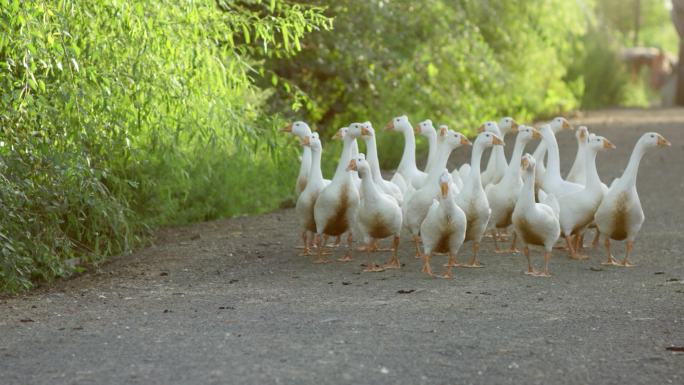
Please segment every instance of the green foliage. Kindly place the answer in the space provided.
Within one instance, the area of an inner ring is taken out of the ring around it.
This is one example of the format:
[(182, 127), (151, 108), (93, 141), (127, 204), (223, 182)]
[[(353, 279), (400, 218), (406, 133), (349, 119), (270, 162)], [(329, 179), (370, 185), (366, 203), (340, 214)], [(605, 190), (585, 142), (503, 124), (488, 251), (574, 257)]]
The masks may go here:
[(283, 192), (290, 189), (296, 161), (292, 148), (281, 152), (287, 140), (276, 135), (279, 119), (262, 114), (261, 108), (269, 92), (254, 86), (256, 54), (283, 58), (295, 53), (305, 32), (331, 25), (320, 8), (293, 4), (283, 1), (111, 1), (3, 1), (0, 13), (0, 130), (0, 202), (4, 214), (0, 220), (2, 258), (0, 273), (1, 291), (13, 291), (53, 277), (67, 275), (86, 263), (96, 263), (107, 255), (126, 251), (136, 244), (145, 226), (201, 220), (277, 207)]

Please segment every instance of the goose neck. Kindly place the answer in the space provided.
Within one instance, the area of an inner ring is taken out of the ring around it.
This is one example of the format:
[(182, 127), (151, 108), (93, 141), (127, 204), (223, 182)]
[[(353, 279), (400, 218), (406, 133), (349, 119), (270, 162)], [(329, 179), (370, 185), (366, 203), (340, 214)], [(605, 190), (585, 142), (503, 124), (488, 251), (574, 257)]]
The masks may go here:
[(403, 133), (405, 141), (404, 147), (404, 151), (398, 168), (401, 170), (417, 170), (415, 159), (415, 150), (416, 146), (414, 134), (413, 129), (409, 126), (403, 129)]
[(639, 168), (640, 162), (645, 152), (644, 147), (638, 142), (635, 146), (623, 175), (620, 179), (623, 183), (626, 183), (630, 185), (635, 185)]
[(374, 136), (367, 136), (363, 137), (366, 145), (366, 154), (370, 169), (373, 180), (378, 184), (382, 178), (380, 169), (376, 143)]

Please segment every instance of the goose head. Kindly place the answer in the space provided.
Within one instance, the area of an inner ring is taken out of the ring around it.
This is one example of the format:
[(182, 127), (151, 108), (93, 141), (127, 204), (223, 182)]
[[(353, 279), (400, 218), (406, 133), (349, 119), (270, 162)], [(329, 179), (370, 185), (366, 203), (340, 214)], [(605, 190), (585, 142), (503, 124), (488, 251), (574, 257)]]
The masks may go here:
[(348, 130), (347, 133), (350, 137), (354, 138), (358, 138), (362, 136), (362, 130), (366, 123), (369, 123), (367, 122), (365, 123), (352, 123), (348, 126)]
[(500, 128), (496, 122), (492, 121), (488, 121), (484, 123), (478, 128), (478, 133), (489, 132), (501, 137), (501, 132)]
[(587, 127), (585, 126), (579, 126), (575, 132), (575, 135), (579, 143), (586, 143), (587, 140), (589, 136), (589, 132)]
[(289, 124), (280, 130), (280, 132), (289, 133), (298, 137), (302, 138), (307, 135), (311, 134), (311, 130), (307, 123), (300, 121), (296, 121)]
[(450, 197), (449, 196), (449, 187), (453, 180), (451, 174), (447, 171), (449, 170), (445, 169), (440, 176), (439, 180), (440, 192), (440, 196), (442, 199)]
[(485, 148), (494, 146), (495, 145), (499, 145), (504, 146), (504, 143), (500, 136), (491, 132), (485, 131), (480, 133), (477, 137), (475, 141), (475, 146), (479, 145), (485, 147)]
[(370, 173), (370, 166), (366, 159), (364, 153), (359, 153), (356, 157), (351, 159), (345, 171), (357, 171), (361, 179)]
[(434, 137), (436, 136), (436, 131), (431, 120), (427, 119), (417, 124), (414, 128), (414, 133), (417, 135), (421, 135), (427, 138)]
[(338, 130), (333, 136), (332, 139), (335, 140), (342, 140), (348, 135), (349, 127), (343, 127), (339, 129)]
[(647, 148), (660, 147), (668, 147), (672, 144), (661, 135), (655, 132), (649, 132), (642, 135), (638, 142), (642, 146)]
[(453, 149), (457, 148), (463, 145), (472, 145), (472, 144), (465, 135), (462, 134), (449, 129), (446, 125), (441, 125), (440, 130), (438, 135), (440, 144), (445, 144)]
[(554, 133), (556, 133), (562, 130), (571, 129), (572, 129), (572, 126), (566, 118), (562, 117), (555, 117), (550, 123), (549, 121), (549, 126), (550, 126)]
[(591, 134), (588, 136), (587, 141), (588, 146), (593, 150), (598, 151), (604, 151), (614, 149), (617, 147), (607, 139), (601, 136)]
[(301, 144), (304, 146), (310, 147), (312, 151), (319, 151), (323, 148), (322, 147), (318, 133), (314, 132), (309, 135), (304, 136), (301, 141)]
[(392, 119), (386, 124), (385, 129), (389, 131), (405, 132), (405, 130), (411, 130), (413, 129), (406, 115), (402, 115)]
[(527, 143), (533, 139), (540, 139), (541, 135), (539, 131), (533, 127), (523, 125), (519, 125), (518, 130), (517, 128), (518, 133), (518, 137), (523, 143)]
[(534, 158), (531, 154), (527, 153), (521, 158), (521, 168), (526, 172), (530, 174), (533, 174), (536, 166), (536, 162)]
[(375, 132), (373, 127), (372, 126), (371, 122), (367, 121), (362, 124), (360, 130), (360, 134), (364, 139), (373, 137), (375, 136)]
[(509, 117), (504, 117), (499, 121), (498, 125), (501, 132), (502, 136), (504, 136), (508, 133), (513, 133), (518, 131), (519, 125), (513, 118)]

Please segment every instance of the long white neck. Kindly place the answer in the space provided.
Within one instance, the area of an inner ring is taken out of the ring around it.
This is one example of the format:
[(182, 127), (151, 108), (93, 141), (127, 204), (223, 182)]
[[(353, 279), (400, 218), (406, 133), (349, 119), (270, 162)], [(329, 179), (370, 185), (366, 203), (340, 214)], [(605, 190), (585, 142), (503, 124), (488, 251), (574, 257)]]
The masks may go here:
[(437, 148), (435, 158), (435, 160), (428, 171), (428, 175), (425, 184), (431, 186), (436, 185), (442, 172), (443, 172), (446, 167), (449, 157), (454, 148), (444, 141), (440, 142), (442, 143), (437, 144)]
[(538, 145), (533, 154), (533, 158), (539, 163), (536, 165), (543, 164), (547, 149), (546, 144), (544, 140), (542, 140)]
[(343, 179), (350, 176), (350, 173), (346, 171), (346, 169), (352, 157), (352, 150), (353, 144), (356, 140), (348, 135), (343, 138), (343, 147), (336, 170), (333, 180)]
[(427, 163), (426, 162), (425, 172), (430, 172), (427, 170), (430, 170), (431, 166), (434, 162), (436, 157), (436, 135), (429, 135), (427, 137), (429, 148)]
[(308, 146), (303, 146), (303, 149), (301, 161), (299, 175), (302, 176), (308, 176), (311, 168), (312, 160), (312, 152), (310, 147)]
[(561, 178), (560, 173), (560, 162), (558, 145), (555, 136), (552, 132), (543, 135), (543, 138), (546, 143), (546, 145), (548, 152), (547, 169), (547, 173), (555, 178)]
[(322, 181), (323, 177), (322, 178), (321, 163), (321, 149), (312, 150), (309, 146), (310, 151), (312, 155), (311, 166), (309, 173), (309, 179), (308, 183), (317, 182), (315, 183)]
[(637, 175), (641, 159), (645, 153), (645, 149), (639, 141), (635, 146), (635, 147), (630, 157), (629, 161), (621, 178), (620, 177), (620, 182), (625, 185), (630, 186), (635, 186), (636, 184)]
[(507, 182), (513, 180), (519, 180), (521, 176), (520, 175), (520, 166), (522, 155), (526, 142), (520, 135), (517, 136), (510, 162), (507, 167), (503, 180)]
[(415, 159), (415, 152), (416, 146), (414, 134), (413, 129), (409, 127), (403, 129), (404, 138), (405, 140), (404, 151), (398, 169), (407, 171), (410, 170), (417, 170)]
[[(471, 170), (468, 176), (471, 184), (475, 183), (481, 185), (481, 170), (480, 165), (482, 154), (485, 148), (483, 142), (476, 142), (473, 147), (473, 151), (471, 155)], [(495, 147), (501, 147), (500, 145)]]
[(596, 162), (597, 150), (592, 148), (586, 148), (584, 152), (585, 152), (585, 158), (584, 163), (585, 171), (585, 189), (601, 190), (601, 181), (596, 168)]
[(521, 204), (521, 207), (533, 207), (535, 203), (535, 193), (534, 189), (535, 181), (535, 173), (532, 169), (526, 172), (526, 177), (522, 188), (519, 195), (517, 204)]
[[(585, 168), (586, 150), (586, 139), (579, 139), (578, 142), (578, 148), (575, 160), (568, 174), (569, 175), (579, 172), (584, 172)], [(580, 180), (579, 182), (583, 184), (587, 182)]]
[(364, 140), (366, 144), (366, 154), (369, 165), (373, 181), (379, 184), (382, 178), (379, 165), (379, 161), (377, 151), (376, 141), (374, 136), (363, 136)]
[(379, 193), (377, 185), (373, 180), (370, 169), (364, 170), (359, 172), (361, 179), (361, 190), (363, 191), (363, 195), (364, 199), (371, 200), (375, 200), (379, 197)]

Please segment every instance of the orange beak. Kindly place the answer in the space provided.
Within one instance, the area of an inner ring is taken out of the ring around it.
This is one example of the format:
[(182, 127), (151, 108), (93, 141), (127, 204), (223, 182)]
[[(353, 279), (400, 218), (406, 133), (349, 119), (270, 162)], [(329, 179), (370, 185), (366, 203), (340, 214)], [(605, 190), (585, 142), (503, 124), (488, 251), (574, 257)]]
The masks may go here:
[(495, 145), (500, 145), (504, 146), (504, 143), (502, 139), (495, 135), (493, 135), (492, 144)]
[(602, 144), (603, 149), (615, 149), (616, 147), (615, 145), (608, 140), (607, 139), (603, 139), (603, 146)]
[(581, 140), (585, 140), (587, 135), (587, 133), (586, 129), (581, 129), (580, 132), (579, 137)]
[(343, 138), (342, 133), (341, 129), (340, 131), (339, 129), (332, 138), (334, 140), (341, 140)]
[(304, 146), (309, 146), (310, 144), (310, 137), (308, 136), (304, 136), (301, 141), (301, 144)]
[(365, 127), (362, 127), (361, 130), (361, 135), (365, 136), (369, 136), (371, 135), (369, 130)]
[(441, 126), (439, 132), (439, 136), (443, 137), (446, 136), (448, 130), (445, 126)]
[(414, 131), (415, 135), (419, 135), (421, 132), (421, 130), (419, 125), (415, 125), (417, 126), (414, 126)]
[(443, 197), (447, 197), (448, 195), (449, 186), (448, 183), (444, 182), (440, 182), (440, 187), (441, 193)]
[(280, 129), (279, 131), (282, 132), (287, 133), (291, 133), (292, 131), (292, 123), (291, 123), (286, 126)]
[(514, 119), (511, 124), (511, 128), (512, 132), (517, 132), (519, 127), (519, 125)]
[(565, 119), (564, 118), (562, 125), (562, 129), (572, 129), (572, 127), (569, 122)]
[(667, 147), (671, 146), (671, 143), (665, 139), (662, 135), (658, 135), (657, 140), (657, 145), (662, 147), (663, 146), (667, 146)]
[(535, 139), (541, 139), (541, 133), (537, 130), (538, 129), (532, 128), (532, 138)]
[(479, 125), (477, 132), (480, 133), (485, 131), (485, 127), (483, 123), (480, 127)]
[(521, 165), (523, 169), (527, 169), (529, 166), (529, 162), (527, 158), (523, 158), (521, 162)]
[(385, 129), (386, 130), (394, 130), (395, 126), (394, 125), (394, 120), (392, 119), (386, 124)]
[(349, 163), (346, 169), (346, 171), (356, 171), (357, 169), (356, 160), (354, 159), (352, 159)]
[(460, 142), (461, 145), (472, 145), (471, 141), (469, 140), (464, 136), (462, 136)]

